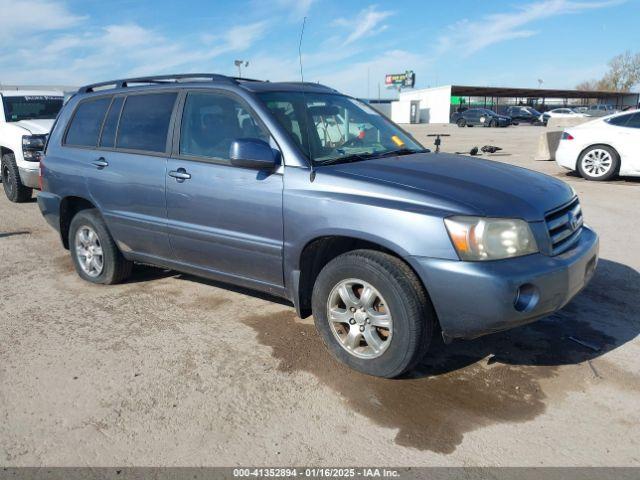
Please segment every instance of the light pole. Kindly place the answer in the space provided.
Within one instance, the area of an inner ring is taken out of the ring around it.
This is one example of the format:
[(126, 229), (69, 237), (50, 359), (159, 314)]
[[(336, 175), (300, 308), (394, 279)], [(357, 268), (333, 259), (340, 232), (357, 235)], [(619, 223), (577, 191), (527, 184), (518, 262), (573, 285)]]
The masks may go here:
[(244, 67), (248, 67), (249, 63), (248, 61), (242, 60), (236, 60), (235, 59), (234, 64), (238, 69), (238, 78), (242, 78), (242, 67), (244, 64)]

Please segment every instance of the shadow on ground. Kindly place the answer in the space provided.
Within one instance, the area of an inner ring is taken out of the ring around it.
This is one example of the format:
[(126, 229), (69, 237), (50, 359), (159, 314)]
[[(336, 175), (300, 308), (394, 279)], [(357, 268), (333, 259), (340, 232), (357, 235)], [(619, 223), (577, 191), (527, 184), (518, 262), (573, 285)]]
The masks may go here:
[[(449, 454), (461, 443), (466, 432), (495, 423), (530, 421), (545, 411), (549, 402), (570, 392), (585, 389), (594, 382), (607, 381), (610, 369), (591, 361), (637, 337), (640, 326), (640, 274), (623, 264), (603, 260), (589, 286), (559, 313), (529, 325), (470, 341), (457, 341), (447, 347), (437, 338), (426, 358), (412, 374), (404, 379), (386, 380), (361, 375), (341, 366), (330, 357), (312, 325), (301, 323), (290, 309), (274, 315), (254, 316), (244, 321), (257, 331), (259, 342), (272, 348), (272, 355), (279, 360), (279, 369), (284, 372), (309, 372), (335, 391), (348, 407), (382, 426), (398, 430), (395, 440), (400, 445)], [(615, 375), (624, 377), (619, 387), (640, 390), (640, 379), (621, 370)]]

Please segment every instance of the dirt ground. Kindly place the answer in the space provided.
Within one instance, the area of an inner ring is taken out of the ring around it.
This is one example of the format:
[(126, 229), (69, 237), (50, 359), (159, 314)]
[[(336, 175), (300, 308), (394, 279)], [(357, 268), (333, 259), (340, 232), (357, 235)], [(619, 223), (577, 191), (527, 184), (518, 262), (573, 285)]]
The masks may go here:
[[(0, 195), (0, 466), (168, 466), (297, 465), (482, 466), (640, 465), (640, 273), (640, 180), (593, 183), (568, 175), (553, 162), (533, 161), (541, 127), (519, 126), (501, 130), (420, 125), (409, 128), (425, 144), (433, 142), (425, 134), (446, 131), (443, 151), (457, 151), (492, 143), (505, 149), (489, 158), (523, 166), (564, 179), (579, 192), (587, 221), (601, 236), (601, 261), (592, 284), (560, 313), (525, 327), (471, 341), (457, 341), (447, 347), (437, 341), (432, 352), (410, 379), (381, 381), (346, 370), (328, 357), (309, 319), (301, 321), (286, 302), (175, 272), (138, 267), (132, 280), (116, 287), (93, 286), (80, 280), (56, 234), (43, 220), (35, 202), (15, 206)], [(574, 341), (572, 337), (593, 346), (595, 350)]]

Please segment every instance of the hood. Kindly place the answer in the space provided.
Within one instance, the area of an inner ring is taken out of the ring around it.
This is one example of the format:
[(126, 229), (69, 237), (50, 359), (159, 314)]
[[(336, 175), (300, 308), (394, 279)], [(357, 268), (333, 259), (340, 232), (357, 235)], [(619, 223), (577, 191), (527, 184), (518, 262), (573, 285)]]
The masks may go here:
[(568, 202), (575, 195), (570, 186), (558, 179), (522, 168), (498, 162), (458, 155), (438, 153), (425, 153), (397, 157), (393, 157), (336, 165), (331, 168), (344, 175), (356, 176), (381, 185), (394, 185), (405, 190), (410, 189), (412, 193), (420, 192), (429, 198), (429, 203), (440, 200), (449, 204), (453, 203), (466, 207), (459, 213), (486, 216), (523, 218), (528, 221), (543, 221), (545, 213)]
[(19, 126), (27, 130), (32, 134), (48, 134), (53, 126), (54, 119), (35, 119), (33, 120), (23, 120), (16, 122), (12, 122), (14, 126)]

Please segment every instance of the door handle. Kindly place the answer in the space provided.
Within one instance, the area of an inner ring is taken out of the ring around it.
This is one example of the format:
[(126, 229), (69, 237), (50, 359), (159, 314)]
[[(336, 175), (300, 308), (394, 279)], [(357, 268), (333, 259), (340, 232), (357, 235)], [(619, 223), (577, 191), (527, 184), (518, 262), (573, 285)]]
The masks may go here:
[(95, 160), (96, 161), (91, 162), (93, 165), (99, 169), (101, 169), (107, 167), (109, 164), (105, 159), (104, 157), (101, 157)]
[(178, 168), (177, 170), (173, 170), (168, 173), (168, 175), (174, 178), (179, 182), (183, 182), (185, 180), (191, 179), (191, 174), (187, 173), (185, 169), (183, 168)]

